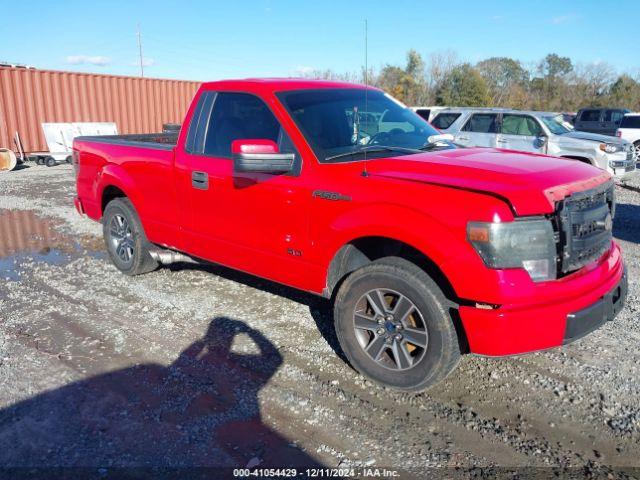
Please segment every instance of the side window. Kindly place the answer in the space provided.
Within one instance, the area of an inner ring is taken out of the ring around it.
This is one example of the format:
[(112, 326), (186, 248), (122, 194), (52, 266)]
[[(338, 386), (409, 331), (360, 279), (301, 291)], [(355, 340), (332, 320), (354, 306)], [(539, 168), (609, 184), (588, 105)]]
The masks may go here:
[(605, 116), (604, 121), (610, 121), (619, 124), (623, 118), (624, 114), (621, 110), (608, 110), (605, 112)]
[(432, 123), (433, 126), (441, 130), (447, 129), (460, 117), (461, 113), (438, 113)]
[(506, 114), (504, 114), (502, 120), (501, 133), (504, 134), (528, 136), (539, 136), (541, 133), (541, 128), (535, 119), (529, 116)]
[(212, 107), (205, 138), (203, 153), (207, 155), (222, 157), (231, 157), (231, 145), (234, 140), (241, 139), (267, 139), (276, 142), (283, 153), (294, 152), (292, 143), (273, 114), (264, 102), (254, 95), (242, 93), (229, 93), (223, 92), (217, 94)]
[(417, 109), (416, 112), (420, 117), (427, 121), (429, 121), (430, 111), (430, 109)]
[(465, 125), (462, 130), (465, 131), (481, 133), (497, 133), (496, 123), (497, 125), (497, 114), (473, 114), (469, 121)]
[(214, 92), (206, 91), (201, 94), (201, 95), (192, 115), (190, 123), (185, 146), (185, 150), (190, 153), (201, 153), (201, 148), (197, 147), (202, 145), (208, 117), (215, 94)]
[(591, 110), (586, 110), (582, 111), (580, 118), (580, 121), (600, 121), (600, 110), (590, 109)]

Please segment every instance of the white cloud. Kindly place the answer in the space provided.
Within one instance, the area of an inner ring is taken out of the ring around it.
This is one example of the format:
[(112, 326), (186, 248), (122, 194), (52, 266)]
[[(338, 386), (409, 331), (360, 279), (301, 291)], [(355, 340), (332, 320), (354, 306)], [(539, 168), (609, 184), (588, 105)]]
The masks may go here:
[(109, 57), (101, 56), (74, 55), (73, 55), (66, 57), (66, 63), (74, 65), (81, 65), (85, 64), (89, 65), (104, 66), (110, 64), (111, 60)]
[(568, 22), (574, 18), (574, 15), (560, 15), (562, 16), (557, 16), (552, 18), (551, 21), (552, 24), (557, 24), (555, 25), (563, 24)]

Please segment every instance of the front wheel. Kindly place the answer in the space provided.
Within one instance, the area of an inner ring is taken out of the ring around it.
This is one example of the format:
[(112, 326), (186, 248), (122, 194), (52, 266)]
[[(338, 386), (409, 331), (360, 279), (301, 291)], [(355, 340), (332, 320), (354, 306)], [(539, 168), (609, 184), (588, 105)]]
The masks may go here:
[(455, 368), (461, 356), (457, 334), (449, 313), (449, 303), (438, 286), (425, 272), (409, 261), (394, 257), (387, 257), (371, 263), (353, 272), (342, 284), (336, 296), (334, 310), (336, 333), (343, 351), (354, 368), (379, 383), (399, 390), (418, 391), (425, 389), (442, 380)]
[(114, 265), (122, 272), (130, 276), (146, 273), (156, 269), (158, 264), (149, 253), (149, 244), (138, 216), (131, 202), (126, 198), (117, 198), (108, 203), (104, 211), (103, 220), (103, 234), (108, 253)]

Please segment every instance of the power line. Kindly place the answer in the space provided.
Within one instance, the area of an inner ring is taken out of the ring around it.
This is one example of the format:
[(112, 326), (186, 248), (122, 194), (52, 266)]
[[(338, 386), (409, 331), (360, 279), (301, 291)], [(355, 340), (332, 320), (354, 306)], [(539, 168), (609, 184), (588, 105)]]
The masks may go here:
[(140, 29), (140, 25), (138, 23), (137, 28), (137, 33), (138, 45), (139, 53), (140, 69), (140, 73), (141, 77), (144, 77), (143, 55), (142, 50), (142, 45)]

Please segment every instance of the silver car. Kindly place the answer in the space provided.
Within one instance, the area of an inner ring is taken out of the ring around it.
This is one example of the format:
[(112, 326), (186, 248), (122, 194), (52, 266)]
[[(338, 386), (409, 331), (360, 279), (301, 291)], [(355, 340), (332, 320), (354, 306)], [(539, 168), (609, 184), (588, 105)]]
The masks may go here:
[(453, 135), (456, 143), (465, 146), (477, 146), (499, 148), (538, 153), (584, 161), (607, 171), (623, 182), (637, 175), (635, 152), (631, 143), (623, 139), (591, 133), (574, 131), (563, 119), (561, 114), (550, 112), (525, 111), (489, 108), (449, 108), (439, 112), (432, 121), (432, 125), (442, 131)]

